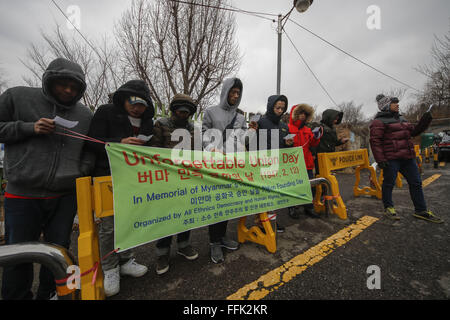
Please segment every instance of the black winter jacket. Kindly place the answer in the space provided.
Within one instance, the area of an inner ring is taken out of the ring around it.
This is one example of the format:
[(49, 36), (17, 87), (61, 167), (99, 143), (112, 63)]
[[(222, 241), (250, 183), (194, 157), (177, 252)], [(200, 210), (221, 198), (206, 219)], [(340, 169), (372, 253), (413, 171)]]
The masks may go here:
[[(124, 138), (133, 137), (133, 129), (124, 106), (125, 100), (131, 96), (138, 96), (146, 100), (149, 106), (143, 114), (139, 133), (147, 136), (152, 134), (153, 130), (153, 124), (154, 108), (148, 87), (143, 80), (132, 80), (120, 87), (114, 94), (113, 99), (113, 103), (100, 106), (94, 114), (89, 132), (89, 136), (105, 142), (114, 142), (118, 143)], [(94, 172), (94, 176), (105, 176), (110, 175), (110, 170), (109, 163), (105, 149), (105, 145), (93, 142), (89, 142), (87, 147), (96, 153), (96, 162)]]
[(278, 129), (278, 141), (279, 149), (287, 147), (284, 138), (289, 134), (289, 130), (288, 125), (281, 121), (281, 116), (276, 116), (273, 109), (277, 101), (284, 101), (286, 106), (283, 115), (287, 110), (288, 102), (287, 98), (283, 95), (273, 95), (268, 98), (267, 106), (267, 110), (263, 117), (258, 121), (258, 128), (257, 132), (258, 136), (258, 144), (257, 148), (262, 150), (266, 149), (264, 146), (260, 149), (259, 142), (262, 136), (260, 129), (267, 129), (267, 150), (272, 149), (272, 135), (277, 132), (271, 130)]
[(326, 153), (335, 152), (335, 148), (343, 144), (337, 137), (336, 129), (333, 125), (333, 122), (337, 117), (338, 119), (337, 125), (341, 123), (343, 116), (343, 112), (331, 109), (328, 109), (323, 112), (322, 116), (321, 125), (323, 128), (323, 135), (318, 146), (314, 148), (310, 148), (314, 155), (320, 153)]

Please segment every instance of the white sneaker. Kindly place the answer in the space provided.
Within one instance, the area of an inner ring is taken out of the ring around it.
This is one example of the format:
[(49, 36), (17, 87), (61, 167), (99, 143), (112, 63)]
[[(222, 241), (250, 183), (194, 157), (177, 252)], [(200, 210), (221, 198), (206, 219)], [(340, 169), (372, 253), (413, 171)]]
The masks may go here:
[(105, 294), (107, 297), (115, 295), (120, 292), (120, 265), (115, 268), (110, 270), (105, 271), (104, 274), (104, 286)]
[(120, 274), (135, 277), (140, 277), (147, 273), (148, 269), (146, 266), (136, 263), (134, 257), (127, 262), (121, 266), (120, 267)]

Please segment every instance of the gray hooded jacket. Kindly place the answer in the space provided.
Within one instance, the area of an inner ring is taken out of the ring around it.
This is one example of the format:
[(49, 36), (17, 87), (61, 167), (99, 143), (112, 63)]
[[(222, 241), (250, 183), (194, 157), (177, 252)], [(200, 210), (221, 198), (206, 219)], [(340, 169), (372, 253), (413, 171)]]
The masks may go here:
[[(223, 150), (225, 153), (227, 151), (222, 139), (217, 140), (212, 136), (221, 133), (222, 134), (227, 126), (231, 123), (235, 115), (237, 115), (230, 138), (234, 138), (235, 151), (245, 150), (245, 135), (247, 131), (247, 123), (242, 111), (238, 110), (240, 104), (243, 91), (241, 87), (241, 94), (236, 104), (232, 106), (229, 105), (228, 100), (228, 96), (235, 83), (239, 79), (235, 78), (224, 79), (219, 104), (210, 108), (206, 109), (202, 123), (203, 141), (204, 150), (209, 151), (214, 148)], [(216, 129), (212, 131), (211, 129)]]
[[(10, 88), (0, 96), (0, 142), (5, 144), (5, 155), (4, 164), (6, 176), (8, 182), (6, 192), (19, 196), (43, 198), (63, 195), (75, 191), (75, 179), (88, 173), (91, 158), (82, 159), (84, 141), (70, 137), (55, 134), (43, 135), (36, 135), (34, 129), (34, 123), (41, 118), (53, 119), (57, 116), (73, 121), (78, 121), (78, 125), (70, 130), (87, 135), (92, 115), (91, 110), (79, 102), (85, 91), (86, 87), (83, 71), (79, 65), (65, 59), (59, 58), (51, 62), (43, 76), (42, 88), (18, 87)], [(50, 94), (50, 84), (56, 78), (69, 78), (75, 80), (82, 86), (79, 94), (70, 105), (59, 104)], [(56, 131), (63, 132), (64, 129), (57, 127)]]

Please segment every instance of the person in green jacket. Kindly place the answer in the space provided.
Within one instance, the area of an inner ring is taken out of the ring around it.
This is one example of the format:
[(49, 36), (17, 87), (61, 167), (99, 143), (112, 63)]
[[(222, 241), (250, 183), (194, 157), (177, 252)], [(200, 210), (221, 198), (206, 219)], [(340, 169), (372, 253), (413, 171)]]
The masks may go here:
[[(335, 152), (335, 148), (348, 142), (349, 138), (344, 138), (338, 139), (335, 126), (341, 124), (343, 116), (343, 112), (332, 109), (328, 109), (323, 112), (320, 126), (323, 128), (323, 134), (320, 141), (319, 145), (317, 147), (311, 148), (314, 158), (315, 163), (316, 175), (319, 173), (319, 169), (318, 160), (317, 154), (322, 153), (326, 153)], [(313, 123), (311, 127), (316, 127)]]

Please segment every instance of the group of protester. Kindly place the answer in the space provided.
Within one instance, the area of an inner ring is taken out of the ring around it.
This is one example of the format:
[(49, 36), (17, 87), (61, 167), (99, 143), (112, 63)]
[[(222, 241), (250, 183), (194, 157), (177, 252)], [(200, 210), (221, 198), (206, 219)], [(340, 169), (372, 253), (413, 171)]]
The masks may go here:
[[(104, 144), (91, 140), (167, 148), (174, 148), (178, 142), (170, 139), (175, 129), (185, 129), (194, 137), (194, 127), (190, 119), (197, 111), (197, 103), (188, 95), (176, 94), (170, 102), (171, 116), (154, 121), (155, 112), (149, 88), (143, 80), (132, 80), (123, 85), (113, 94), (111, 103), (99, 107), (94, 114), (79, 101), (86, 91), (85, 75), (78, 64), (60, 57), (50, 63), (43, 76), (41, 88), (16, 87), (6, 90), (0, 97), (0, 142), (5, 144), (5, 171), (8, 182), (5, 194), (5, 225), (6, 245), (40, 240), (41, 233), (44, 241), (69, 248), (73, 222), (76, 212), (75, 179), (84, 176), (106, 176), (111, 174)], [(323, 114), (321, 123), (315, 126), (310, 123), (315, 109), (306, 104), (299, 104), (292, 107), (288, 126), (280, 120), (288, 110), (288, 98), (282, 94), (268, 97), (267, 110), (264, 116), (248, 125), (243, 113), (239, 108), (243, 92), (243, 83), (237, 78), (224, 79), (219, 104), (206, 109), (202, 124), (202, 149), (211, 152), (227, 153), (230, 145), (248, 147), (249, 131), (259, 139), (261, 130), (267, 129), (267, 144), (259, 147), (268, 149), (302, 147), (309, 178), (314, 178), (314, 168), (317, 174), (317, 153), (334, 152), (336, 146), (346, 143), (349, 139), (338, 139), (335, 126), (342, 121), (343, 113), (329, 108)], [(411, 137), (422, 133), (431, 121), (431, 114), (427, 112), (417, 126), (408, 123), (398, 112), (398, 99), (379, 95), (376, 99), (381, 110), (371, 125), (371, 145), (376, 160), (384, 170), (383, 199), (386, 214), (389, 218), (398, 219), (392, 200), (392, 190), (398, 170), (407, 178), (417, 217), (435, 222), (442, 221), (427, 210), (417, 169)], [(102, 262), (106, 296), (119, 293), (121, 275), (140, 277), (148, 271), (147, 267), (136, 262), (133, 250), (111, 254)], [(33, 264), (20, 264), (3, 268), (2, 299), (32, 299)], [(223, 248), (238, 250), (239, 243), (227, 237), (227, 221), (209, 226), (210, 256), (214, 263), (224, 262)], [(156, 241), (156, 272), (161, 275), (168, 271), (172, 236)], [(55, 280), (49, 269), (42, 265), (39, 276), (39, 284), (36, 299), (49, 299), (55, 297)], [(99, 239), (102, 256), (113, 251), (113, 217), (101, 218)], [(190, 243), (190, 231), (177, 235), (177, 253), (192, 261), (198, 257), (198, 252)], [(57, 121), (57, 117), (76, 122), (70, 132)], [(218, 142), (209, 133), (211, 128), (223, 133), (223, 140)], [(314, 214), (312, 203), (304, 206), (305, 214)], [(298, 210), (290, 208), (290, 217), (298, 218)], [(87, 141), (77, 139), (74, 135), (85, 137)], [(227, 143), (232, 132), (233, 144)], [(278, 233), (285, 229), (278, 224)], [(147, 141), (141, 137), (152, 137)]]

